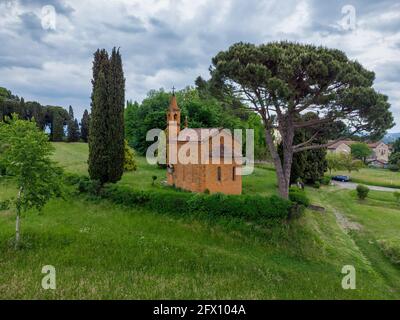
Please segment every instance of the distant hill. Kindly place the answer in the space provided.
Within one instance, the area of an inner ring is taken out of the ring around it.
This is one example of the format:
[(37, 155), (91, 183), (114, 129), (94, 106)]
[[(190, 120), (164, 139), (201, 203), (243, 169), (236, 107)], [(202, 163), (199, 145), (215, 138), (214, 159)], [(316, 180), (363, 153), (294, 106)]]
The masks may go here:
[(398, 139), (399, 137), (400, 139), (400, 132), (396, 132), (398, 133), (389, 133), (383, 138), (383, 142), (387, 143), (391, 143)]

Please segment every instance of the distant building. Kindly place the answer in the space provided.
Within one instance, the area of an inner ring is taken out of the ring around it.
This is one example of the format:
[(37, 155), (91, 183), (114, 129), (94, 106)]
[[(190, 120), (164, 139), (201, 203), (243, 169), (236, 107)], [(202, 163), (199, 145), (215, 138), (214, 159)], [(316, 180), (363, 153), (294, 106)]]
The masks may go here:
[[(372, 152), (371, 156), (367, 160), (368, 164), (379, 167), (383, 167), (387, 165), (389, 160), (390, 150), (389, 146), (381, 141), (377, 141), (379, 142), (367, 143), (370, 148), (371, 148)], [(335, 143), (328, 147), (328, 152), (338, 153), (342, 153), (351, 154), (351, 145), (359, 142), (348, 140), (342, 140)]]
[[(241, 147), (238, 143), (231, 135), (227, 136), (221, 128), (187, 128), (187, 122), (184, 129), (180, 131), (181, 113), (177, 103), (175, 95), (173, 94), (167, 114), (167, 183), (176, 187), (195, 192), (204, 192), (207, 190), (212, 193), (241, 194), (242, 188), (241, 163), (237, 163), (236, 160), (242, 160)], [(190, 163), (182, 163), (178, 156), (180, 152), (195, 160)], [(194, 155), (190, 154), (187, 146), (191, 146), (197, 151)], [(218, 158), (220, 163), (213, 163), (212, 159)], [(172, 139), (172, 131), (177, 133), (176, 137)], [(205, 157), (203, 150), (209, 150)], [(176, 161), (172, 161), (171, 157), (174, 157)], [(230, 157), (226, 157), (227, 153)]]

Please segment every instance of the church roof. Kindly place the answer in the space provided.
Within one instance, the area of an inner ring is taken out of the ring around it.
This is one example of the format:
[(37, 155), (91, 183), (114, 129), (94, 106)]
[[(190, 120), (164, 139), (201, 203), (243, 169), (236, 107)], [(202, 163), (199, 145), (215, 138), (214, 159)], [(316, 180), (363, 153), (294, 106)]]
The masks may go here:
[(192, 142), (198, 141), (196, 142), (204, 141), (218, 134), (223, 129), (221, 128), (185, 128), (179, 132), (178, 141), (194, 141)]

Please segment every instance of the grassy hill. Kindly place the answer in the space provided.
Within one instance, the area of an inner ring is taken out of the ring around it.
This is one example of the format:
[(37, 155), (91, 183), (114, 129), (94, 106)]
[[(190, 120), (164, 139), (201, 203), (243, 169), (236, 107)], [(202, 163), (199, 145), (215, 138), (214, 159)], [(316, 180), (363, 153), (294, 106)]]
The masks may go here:
[[(106, 201), (89, 201), (83, 197), (71, 195), (64, 200), (52, 200), (40, 214), (33, 211), (24, 215), (22, 221), (23, 249), (16, 251), (9, 245), (14, 234), (15, 213), (11, 211), (0, 211), (0, 298), (36, 298), (139, 299), (161, 298), (172, 299), (212, 299), (221, 298), (252, 299), (305, 298), (310, 299), (399, 298), (400, 280), (400, 269), (385, 256), (382, 243), (397, 244), (397, 232), (400, 220), (400, 212), (393, 201), (377, 192), (365, 203), (359, 205), (351, 191), (324, 188), (320, 190), (307, 190), (314, 202), (328, 207), (326, 213), (307, 211), (303, 217), (290, 223), (267, 228), (226, 220), (207, 222), (188, 218), (164, 215), (142, 209), (129, 209), (116, 206)], [(78, 143), (73, 144), (57, 143), (54, 158), (66, 171), (86, 173), (87, 145)], [(149, 165), (140, 157), (138, 171), (125, 174), (120, 183), (143, 189), (162, 188), (161, 182), (165, 177), (165, 171)], [(274, 171), (267, 167), (257, 167), (253, 175), (243, 178), (244, 193), (274, 194), (276, 182)], [(343, 290), (341, 286), (343, 265), (354, 265), (357, 272), (357, 290)], [(57, 290), (43, 290), (41, 286), (43, 265), (54, 265), (57, 273)], [(337, 222), (337, 211), (363, 225), (363, 232), (349, 231)], [(0, 183), (0, 201), (16, 194), (12, 180), (2, 179)], [(156, 186), (151, 186), (151, 175), (158, 175)], [(386, 214), (386, 208), (390, 206), (390, 213)], [(375, 216), (371, 208), (380, 214)]]

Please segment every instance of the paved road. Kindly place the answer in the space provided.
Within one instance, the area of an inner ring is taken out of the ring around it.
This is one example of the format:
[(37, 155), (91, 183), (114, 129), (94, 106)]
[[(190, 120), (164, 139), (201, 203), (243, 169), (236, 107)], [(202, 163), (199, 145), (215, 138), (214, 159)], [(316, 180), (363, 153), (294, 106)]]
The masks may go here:
[[(359, 183), (347, 182), (332, 181), (333, 184), (341, 188), (355, 190), (358, 184)], [(400, 189), (384, 187), (377, 186), (373, 186), (367, 185), (368, 188), (372, 190), (379, 191), (389, 192), (400, 191)]]

